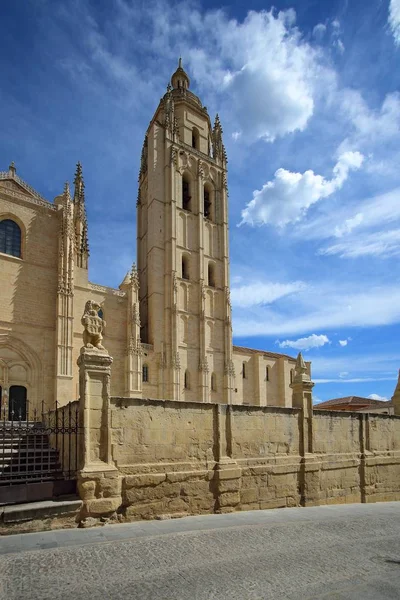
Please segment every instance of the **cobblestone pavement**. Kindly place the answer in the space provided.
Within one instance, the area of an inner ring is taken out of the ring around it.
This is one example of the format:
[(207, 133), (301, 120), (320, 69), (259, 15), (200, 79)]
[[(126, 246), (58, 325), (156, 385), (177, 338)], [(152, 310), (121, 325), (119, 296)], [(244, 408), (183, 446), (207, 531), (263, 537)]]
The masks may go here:
[(70, 530), (0, 537), (0, 600), (59, 600), (64, 599), (123, 600), (236, 600), (325, 599), (400, 600), (400, 502), (369, 505), (356, 505), (301, 508), (246, 512), (227, 515), (211, 515), (166, 521), (144, 522), (84, 530)]

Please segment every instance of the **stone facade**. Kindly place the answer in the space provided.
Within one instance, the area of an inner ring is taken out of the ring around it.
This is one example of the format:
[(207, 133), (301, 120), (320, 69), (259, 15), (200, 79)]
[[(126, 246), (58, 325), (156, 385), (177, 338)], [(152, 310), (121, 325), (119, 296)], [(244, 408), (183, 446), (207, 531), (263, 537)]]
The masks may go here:
[(142, 152), (137, 205), (137, 265), (125, 276), (118, 290), (88, 282), (89, 241), (84, 182), (81, 165), (77, 165), (72, 192), (67, 183), (62, 193), (51, 202), (44, 199), (17, 175), (14, 164), (0, 174), (0, 228), (10, 223), (20, 237), (18, 250), (0, 247), (0, 402), (6, 414), (17, 391), (24, 390), (31, 409), (39, 410), (43, 402), (49, 409), (58, 401), (61, 406), (79, 398), (79, 370), (77, 366), (81, 343), (81, 317), (89, 300), (104, 320), (107, 349), (113, 358), (112, 395), (224, 404), (249, 404), (290, 407), (292, 396), (290, 386), (295, 360), (288, 356), (233, 346), (229, 278), (227, 162), (218, 115), (212, 125), (206, 109), (189, 88), (189, 79), (180, 64), (147, 129)]

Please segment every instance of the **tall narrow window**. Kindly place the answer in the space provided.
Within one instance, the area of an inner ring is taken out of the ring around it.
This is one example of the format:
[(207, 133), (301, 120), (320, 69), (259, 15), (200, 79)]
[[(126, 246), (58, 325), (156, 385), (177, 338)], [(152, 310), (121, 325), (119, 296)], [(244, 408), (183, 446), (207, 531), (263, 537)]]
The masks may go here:
[(244, 361), (242, 364), (242, 376), (244, 380), (246, 377), (246, 364)]
[(0, 252), (13, 256), (17, 257), (21, 257), (21, 230), (19, 226), (13, 220), (9, 219), (5, 219), (0, 222)]
[(144, 364), (142, 368), (142, 379), (143, 383), (147, 383), (149, 380), (149, 368), (147, 364)]
[(294, 375), (294, 371), (292, 368), (290, 371), (290, 381), (291, 385), (293, 383)]
[(209, 219), (211, 219), (211, 202), (210, 191), (206, 186), (204, 189), (204, 216)]
[(211, 287), (215, 287), (215, 271), (214, 264), (210, 263), (208, 263), (208, 285)]
[(191, 211), (191, 202), (190, 187), (190, 183), (188, 179), (184, 176), (183, 175), (182, 182), (182, 207), (184, 210)]
[(214, 373), (212, 373), (211, 378), (211, 390), (216, 393), (217, 389), (216, 374)]
[(189, 259), (187, 255), (183, 255), (182, 258), (182, 279), (190, 280), (189, 263)]
[(269, 379), (269, 368), (267, 365), (266, 370), (266, 377), (265, 379), (268, 383)]
[(198, 129), (194, 127), (192, 130), (192, 147), (199, 150), (199, 133)]
[(188, 370), (185, 370), (184, 379), (184, 388), (186, 389), (190, 389), (190, 374)]

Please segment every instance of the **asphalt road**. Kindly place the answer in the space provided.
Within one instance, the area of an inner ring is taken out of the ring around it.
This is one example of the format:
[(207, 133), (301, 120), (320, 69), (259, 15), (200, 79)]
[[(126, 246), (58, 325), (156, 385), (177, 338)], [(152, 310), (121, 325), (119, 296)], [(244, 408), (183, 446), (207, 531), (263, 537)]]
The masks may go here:
[(286, 509), (193, 517), (168, 521), (157, 521), (107, 526), (100, 528), (17, 535), (0, 539), (0, 600), (7, 600), (93, 600), (210, 600), (325, 599), (400, 600), (400, 502), (369, 505), (355, 505)]

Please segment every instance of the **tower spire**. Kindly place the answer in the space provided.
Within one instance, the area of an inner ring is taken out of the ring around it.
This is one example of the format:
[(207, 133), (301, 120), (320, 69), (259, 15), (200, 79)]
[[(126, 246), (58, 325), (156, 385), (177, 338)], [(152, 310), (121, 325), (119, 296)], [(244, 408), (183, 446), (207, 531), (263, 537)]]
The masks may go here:
[(75, 174), (74, 183), (74, 195), (73, 199), (74, 207), (74, 218), (76, 241), (77, 266), (84, 268), (88, 268), (88, 257), (89, 253), (88, 234), (88, 228), (85, 204), (85, 186), (83, 177), (82, 164), (78, 161)]

